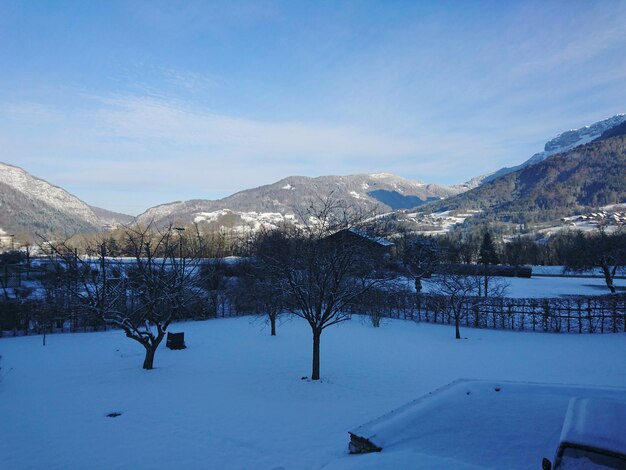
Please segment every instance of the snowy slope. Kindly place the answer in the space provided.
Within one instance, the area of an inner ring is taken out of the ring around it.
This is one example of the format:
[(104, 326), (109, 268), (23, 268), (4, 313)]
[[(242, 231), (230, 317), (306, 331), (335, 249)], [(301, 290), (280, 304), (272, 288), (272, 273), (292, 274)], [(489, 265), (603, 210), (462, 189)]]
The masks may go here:
[[(419, 454), (403, 448), (370, 456), (347, 456), (348, 431), (462, 377), (498, 381), (520, 381), (626, 387), (626, 369), (622, 361), (610, 358), (626, 358), (626, 335), (591, 335), (539, 334), (465, 329), (466, 340), (453, 340), (453, 327), (390, 320), (377, 330), (355, 319), (324, 331), (321, 341), (321, 382), (300, 380), (310, 372), (311, 333), (304, 321), (293, 320), (279, 326), (277, 337), (272, 338), (264, 324), (243, 318), (174, 324), (171, 331), (184, 331), (188, 349), (180, 351), (158, 350), (154, 371), (141, 370), (142, 348), (119, 332), (51, 335), (43, 348), (40, 336), (0, 339), (1, 370), (0, 393), (0, 468), (98, 469), (125, 468), (249, 469), (444, 468), (504, 468), (491, 451), (483, 453), (483, 460), (460, 461), (470, 455), (479, 459), (482, 447), (507, 453), (507, 462), (522, 458), (528, 463), (514, 468), (540, 469), (539, 455), (551, 456), (560, 431), (559, 416), (553, 413), (535, 426), (543, 427), (533, 441), (531, 432), (519, 441), (489, 432), (477, 422), (464, 431), (481, 430), (467, 442), (435, 436), (429, 441), (438, 448), (422, 446)], [(502, 424), (528, 425), (523, 416), (498, 408)], [(428, 429), (444, 429), (448, 415), (431, 414)], [(471, 426), (460, 418), (448, 424), (457, 429), (450, 437), (460, 437), (463, 426)], [(122, 413), (118, 418), (105, 417), (112, 412)], [(551, 440), (536, 444), (546, 434)]]
[(76, 197), (61, 188), (33, 176), (21, 168), (0, 162), (0, 181), (17, 191), (26, 195), (30, 198), (39, 202), (47, 205), (61, 212), (69, 214), (81, 219), (95, 226), (100, 225), (100, 220), (89, 206)]
[(104, 228), (110, 228), (122, 223), (132, 222), (132, 217), (89, 206), (78, 198), (63, 189), (37, 177), (18, 167), (0, 162), (0, 227), (9, 233), (34, 237), (36, 233), (48, 237), (57, 235), (70, 236), (78, 232), (94, 232)]
[(75, 196), (60, 188), (32, 175), (19, 167), (0, 162), (0, 227), (9, 233), (21, 235), (28, 235), (41, 234), (47, 236), (59, 234), (71, 235), (77, 232), (93, 232), (105, 228), (112, 228), (120, 224), (133, 222), (133, 217), (123, 214), (116, 213), (88, 205)]

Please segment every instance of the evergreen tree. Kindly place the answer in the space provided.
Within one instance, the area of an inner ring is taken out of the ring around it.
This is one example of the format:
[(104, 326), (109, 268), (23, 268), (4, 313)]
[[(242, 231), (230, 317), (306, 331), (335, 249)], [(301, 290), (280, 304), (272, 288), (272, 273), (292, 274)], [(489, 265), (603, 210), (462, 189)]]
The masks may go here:
[(492, 238), (489, 232), (485, 232), (481, 245), (480, 249), (479, 258), (479, 263), (486, 265), (498, 264), (499, 260)]

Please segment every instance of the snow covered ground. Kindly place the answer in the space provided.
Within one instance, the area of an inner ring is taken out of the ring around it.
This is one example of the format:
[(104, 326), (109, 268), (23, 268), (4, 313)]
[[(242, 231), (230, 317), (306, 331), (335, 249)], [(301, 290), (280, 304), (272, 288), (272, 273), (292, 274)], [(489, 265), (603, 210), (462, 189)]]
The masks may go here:
[[(508, 286), (504, 296), (515, 298), (541, 298), (584, 295), (606, 295), (610, 293), (603, 278), (565, 277), (538, 277), (524, 278), (498, 277), (497, 280), (504, 283)], [(436, 290), (436, 276), (431, 279), (423, 281), (423, 286), (424, 292), (432, 292)], [(614, 284), (619, 291), (626, 289), (626, 279), (615, 279)], [(407, 287), (411, 288), (411, 282), (407, 280)]]
[[(458, 469), (491, 467), (508, 469), (539, 468), (543, 457), (552, 458), (557, 448), (567, 409), (571, 396), (606, 400), (601, 403), (620, 404), (626, 399), (626, 388), (606, 388), (497, 381), (460, 380), (435, 391), (354, 430), (357, 436), (364, 437), (384, 449), (385, 454), (361, 456), (359, 460), (346, 458), (338, 461), (328, 468), (342, 468), (375, 469), (387, 466), (389, 461), (397, 460), (399, 468), (406, 468), (409, 462), (419, 462), (419, 468), (453, 468)], [(614, 422), (598, 410), (598, 414), (588, 413), (586, 427), (602, 435), (603, 429), (594, 429), (593, 425), (605, 417), (609, 438), (589, 442), (584, 435), (576, 441), (586, 444), (595, 443), (598, 448), (606, 448), (616, 442), (611, 448), (618, 452), (625, 450), (620, 436), (611, 436), (621, 432), (624, 424), (620, 421), (616, 430)], [(621, 411), (624, 405), (608, 408)], [(574, 426), (578, 432), (586, 428)], [(463, 443), (456, 447), (450, 443)]]
[[(503, 468), (495, 452), (477, 452), (476, 445), (495, 450), (507, 444), (510, 452), (537, 454), (525, 438), (512, 446), (507, 437), (488, 432), (484, 440), (459, 438), (463, 429), (471, 434), (484, 425), (431, 412), (429, 429), (450, 429), (450, 439), (438, 439), (436, 452), (423, 447), (418, 454), (405, 447), (366, 456), (347, 456), (348, 431), (460, 378), (626, 387), (626, 335), (567, 335), (462, 329), (464, 340), (453, 340), (453, 327), (388, 320), (380, 329), (372, 328), (356, 317), (352, 321), (330, 328), (321, 336), (322, 381), (314, 382), (300, 379), (310, 373), (311, 339), (307, 324), (296, 319), (282, 324), (274, 339), (260, 322), (245, 318), (175, 324), (170, 330), (185, 332), (188, 349), (180, 351), (158, 350), (153, 371), (141, 370), (142, 348), (118, 332), (50, 335), (44, 348), (40, 336), (0, 339), (1, 370), (0, 399), (0, 468), (20, 469), (145, 468), (287, 469), (352, 468), (428, 468), (441, 468), (442, 456), (450, 455), (450, 468)], [(468, 453), (483, 455), (483, 460), (458, 463)], [(539, 468), (540, 463), (530, 459), (524, 468)], [(550, 450), (555, 443), (549, 442), (540, 451)], [(107, 413), (122, 413), (111, 419)], [(502, 408), (503, 420), (510, 418)]]
[[(604, 278), (601, 268), (593, 268), (581, 271), (567, 271), (565, 267), (561, 265), (549, 266), (536, 266), (532, 266), (532, 276), (564, 276), (597, 277)], [(622, 270), (617, 273), (617, 278), (625, 277), (626, 271)]]
[[(520, 278), (507, 278), (503, 280), (509, 284), (506, 293), (507, 296), (516, 298), (527, 297), (556, 297), (578, 295), (606, 295), (610, 293), (603, 278), (584, 278), (562, 277), (533, 277), (528, 279)], [(614, 282), (616, 288), (623, 289), (626, 284), (626, 280), (621, 279)]]

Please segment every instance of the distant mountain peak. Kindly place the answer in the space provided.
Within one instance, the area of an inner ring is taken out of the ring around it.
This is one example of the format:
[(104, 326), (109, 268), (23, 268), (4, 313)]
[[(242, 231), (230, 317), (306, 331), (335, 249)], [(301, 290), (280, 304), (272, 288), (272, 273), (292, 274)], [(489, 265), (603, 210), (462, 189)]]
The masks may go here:
[[(39, 233), (46, 236), (53, 234), (62, 234), (71, 235), (77, 232), (91, 232), (110, 227), (109, 223), (96, 214), (99, 209), (90, 207), (80, 199), (61, 188), (32, 175), (22, 168), (6, 163), (0, 162), (0, 206), (2, 210), (0, 214), (0, 228), (11, 233), (29, 235)], [(120, 214), (110, 215), (124, 217)]]
[(307, 177), (303, 176), (289, 176), (274, 183), (238, 192), (220, 200), (197, 200), (157, 206), (149, 209), (137, 218), (138, 222), (164, 224), (171, 222), (186, 223), (202, 220), (208, 223), (219, 223), (223, 218), (231, 222), (235, 219), (240, 219), (249, 225), (272, 223), (286, 216), (301, 213), (302, 209), (318, 202), (318, 198), (332, 193), (334, 197), (348, 205), (356, 205), (366, 210), (381, 210), (385, 211), (411, 208), (459, 193), (463, 188), (449, 187), (425, 183), (400, 177), (389, 173), (353, 174), (352, 175)]
[(466, 212), (471, 209), (483, 211), (478, 216), (484, 220), (497, 220), (519, 226), (546, 222), (586, 211), (595, 211), (600, 207), (624, 203), (626, 199), (626, 133), (617, 135), (588, 143), (550, 156), (543, 160), (498, 177), (488, 183), (429, 207), (432, 212), (451, 211)]
[(618, 114), (611, 117), (577, 129), (572, 129), (561, 133), (544, 144), (544, 151), (535, 154), (530, 158), (521, 164), (513, 167), (506, 167), (499, 170), (482, 178), (481, 183), (485, 183), (533, 164), (538, 163), (555, 154), (565, 152), (577, 147), (591, 142), (597, 139), (607, 131), (626, 122), (626, 114)]
[[(626, 121), (626, 114), (619, 114), (597, 122), (587, 126), (584, 126), (578, 129), (572, 129), (562, 133), (547, 142), (544, 147), (543, 159), (550, 155), (571, 149), (571, 148), (588, 143), (600, 136), (604, 132)], [(534, 157), (542, 154), (536, 154)]]

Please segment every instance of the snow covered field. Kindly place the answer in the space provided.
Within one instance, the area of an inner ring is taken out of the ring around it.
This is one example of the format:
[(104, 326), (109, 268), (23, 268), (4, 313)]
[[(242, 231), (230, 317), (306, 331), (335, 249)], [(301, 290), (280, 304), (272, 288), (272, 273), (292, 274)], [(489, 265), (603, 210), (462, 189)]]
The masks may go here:
[[(430, 468), (442, 468), (429, 457), (405, 450), (360, 456), (347, 456), (348, 431), (460, 378), (626, 387), (626, 335), (565, 335), (462, 329), (464, 340), (453, 340), (453, 327), (390, 320), (377, 330), (356, 319), (329, 329), (322, 335), (320, 383), (300, 379), (310, 373), (311, 335), (304, 321), (293, 320), (281, 325), (274, 339), (260, 322), (245, 318), (174, 324), (171, 331), (185, 331), (188, 349), (180, 351), (158, 350), (153, 371), (141, 370), (142, 348), (117, 332), (51, 335), (43, 348), (40, 336), (1, 339), (0, 425), (0, 468), (22, 469), (145, 468), (285, 469), (352, 468)], [(459, 440), (460, 429), (471, 426), (467, 421), (449, 421), (449, 414), (433, 415), (429, 427), (456, 429), (450, 440), (439, 439), (437, 454), (456, 457), (454, 468), (459, 468), (458, 458), (477, 445), (476, 439)], [(491, 433), (481, 445), (493, 449), (512, 444)], [(503, 468), (492, 452), (485, 452), (479, 467)], [(540, 468), (533, 454), (525, 468)], [(527, 452), (526, 444), (513, 445), (518, 452)], [(557, 444), (549, 442), (537, 454)], [(111, 419), (105, 415), (116, 412), (122, 415)], [(477, 468), (474, 460), (464, 468)]]
[[(603, 278), (585, 278), (563, 277), (533, 277), (528, 279), (520, 278), (507, 278), (503, 280), (509, 284), (506, 294), (509, 297), (520, 298), (525, 297), (529, 298), (534, 297), (556, 297), (578, 295), (608, 295), (610, 292)], [(620, 279), (614, 282), (616, 288), (622, 290), (626, 284), (626, 280)]]
[[(505, 296), (515, 298), (542, 298), (583, 295), (607, 295), (610, 293), (603, 278), (563, 277), (533, 277), (529, 278), (497, 277), (498, 280), (508, 285)], [(424, 292), (431, 292), (436, 290), (435, 276), (432, 280), (423, 280), (423, 286)], [(619, 291), (626, 289), (626, 279), (615, 279), (614, 284)], [(408, 288), (412, 288), (411, 281), (407, 281)]]

